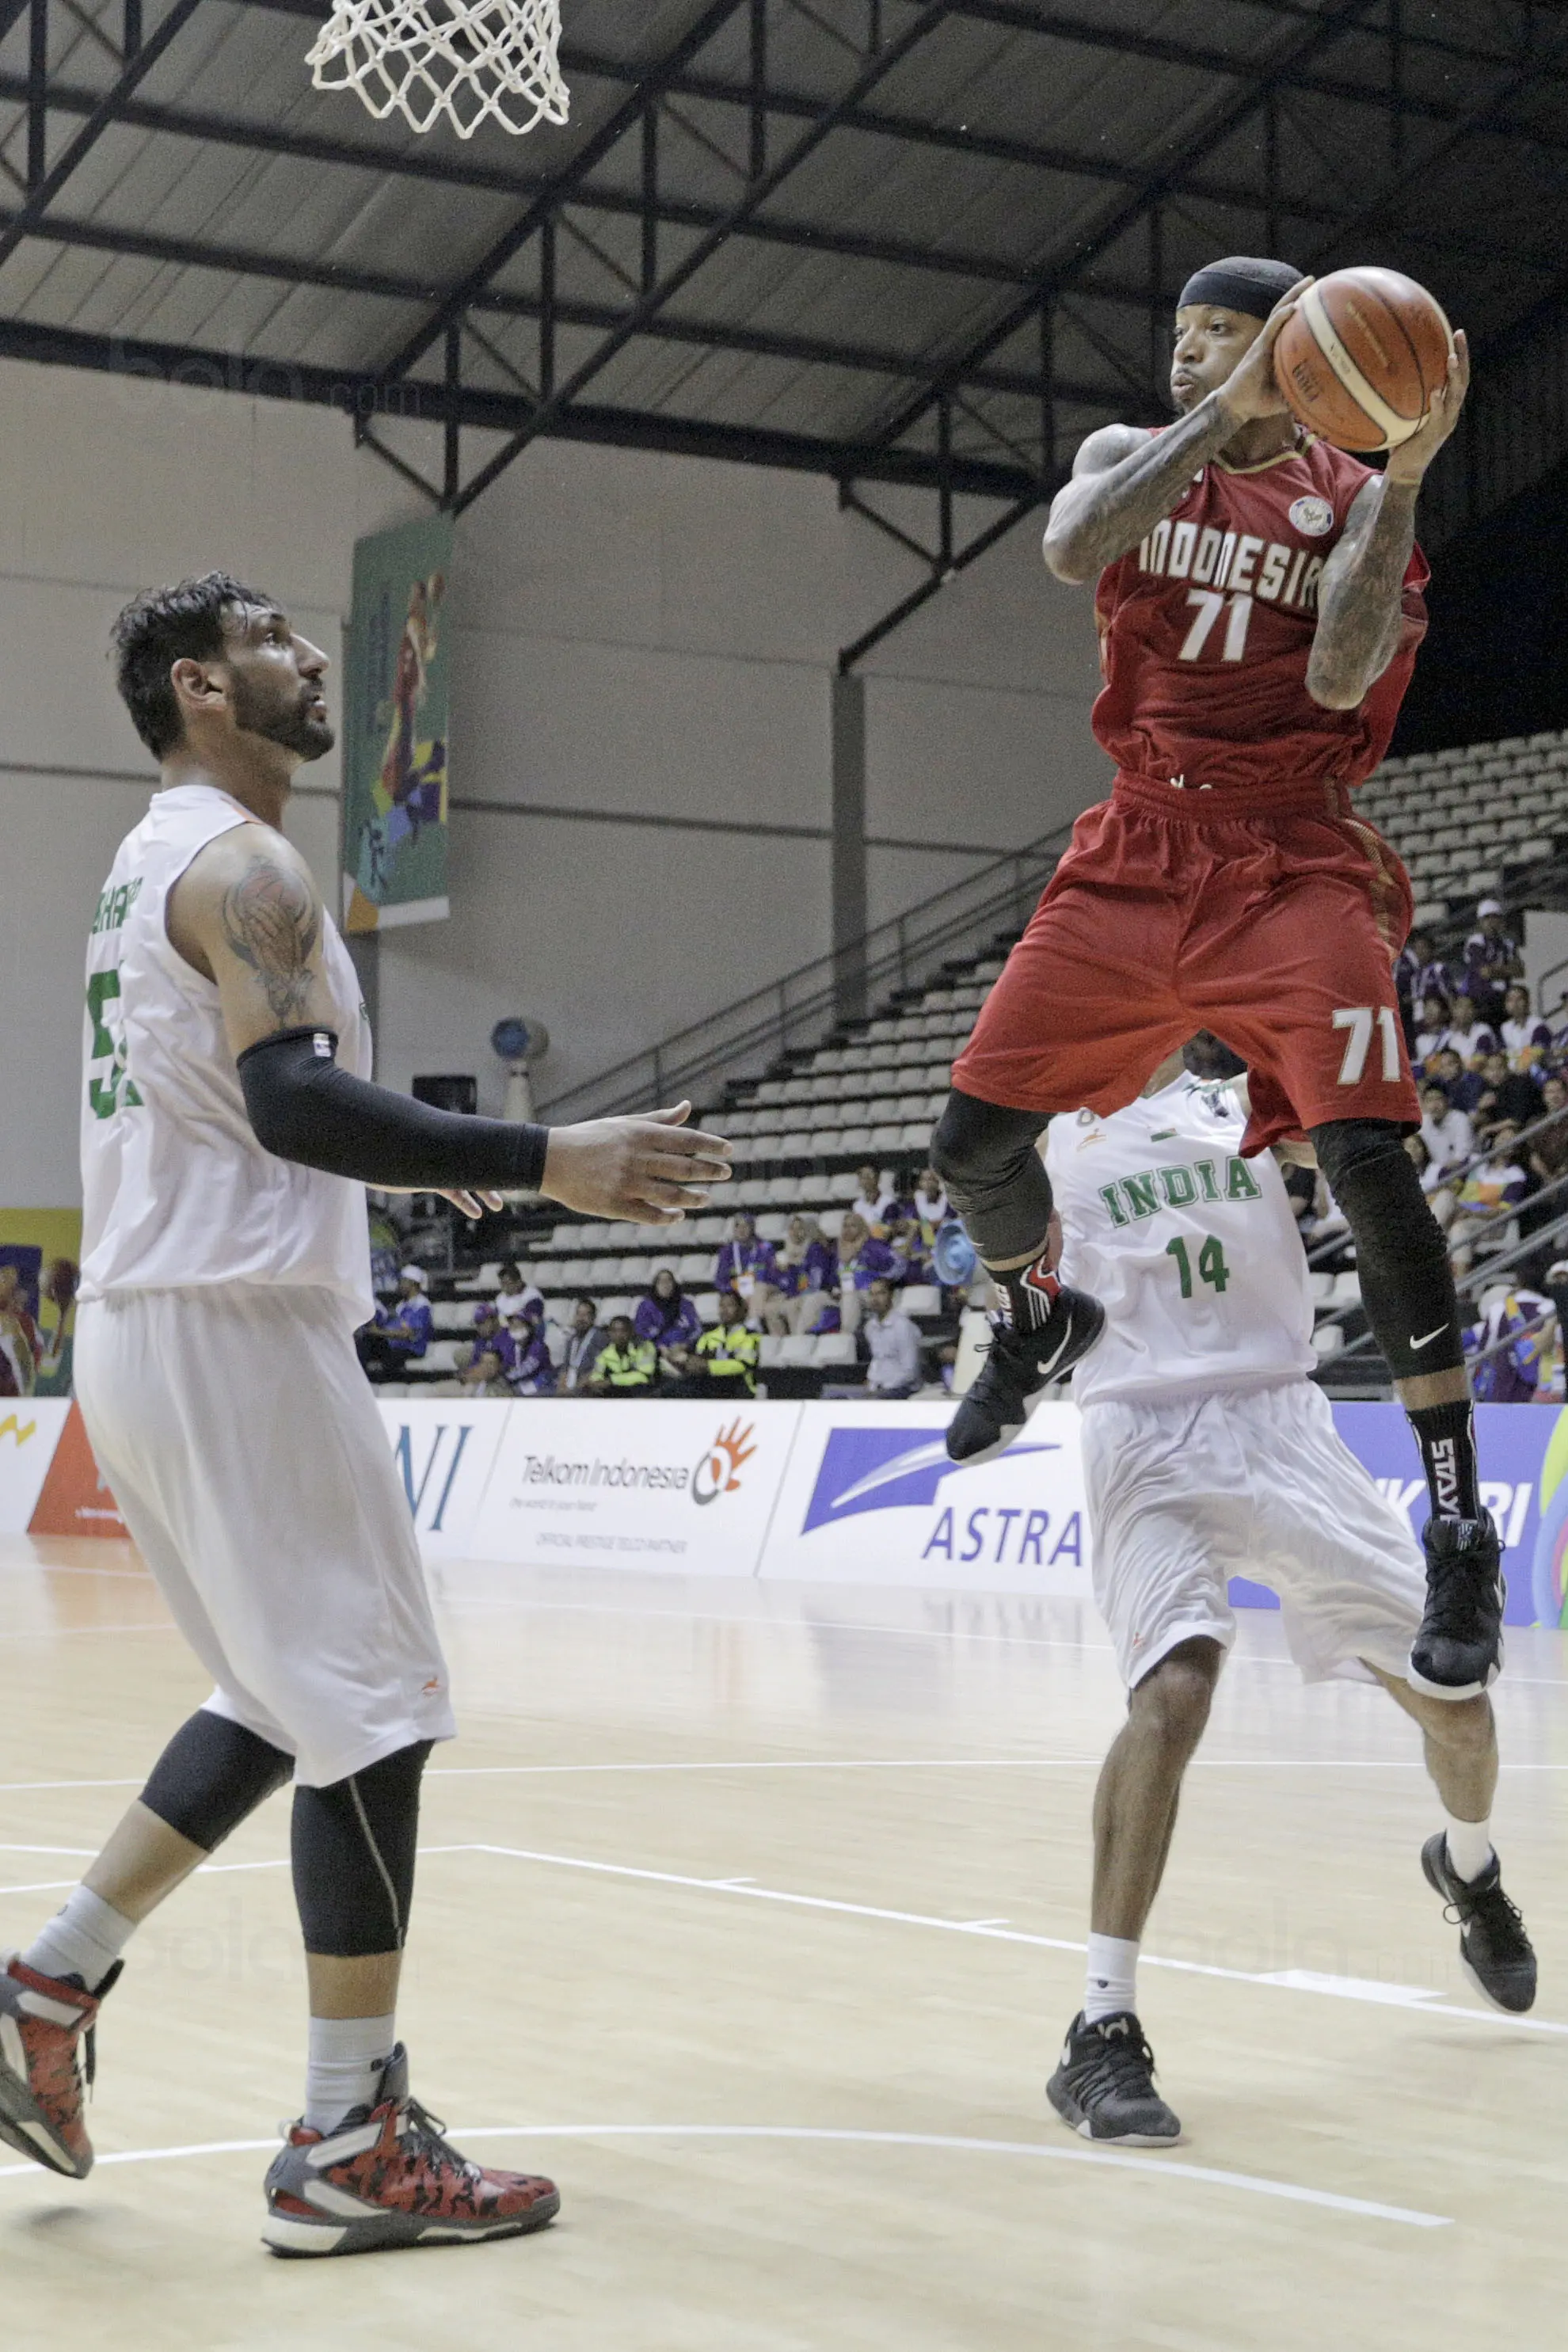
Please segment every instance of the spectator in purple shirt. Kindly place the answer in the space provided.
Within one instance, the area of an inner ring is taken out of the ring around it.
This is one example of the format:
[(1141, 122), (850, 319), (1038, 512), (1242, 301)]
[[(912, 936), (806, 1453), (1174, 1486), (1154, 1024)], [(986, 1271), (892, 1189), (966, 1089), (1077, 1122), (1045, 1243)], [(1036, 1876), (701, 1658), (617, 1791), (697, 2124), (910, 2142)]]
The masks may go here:
[(1467, 1355), (1489, 1350), (1474, 1369), (1471, 1390), (1477, 1401), (1502, 1403), (1533, 1402), (1542, 1367), (1542, 1340), (1552, 1316), (1552, 1301), (1538, 1292), (1523, 1288), (1492, 1296), (1480, 1320), (1462, 1335)]
[(889, 1245), (872, 1237), (864, 1219), (851, 1211), (843, 1220), (837, 1249), (837, 1284), (841, 1328), (849, 1334), (858, 1332), (870, 1284), (880, 1276), (898, 1286), (904, 1280), (905, 1263)]
[(776, 1270), (773, 1248), (757, 1237), (754, 1218), (742, 1212), (732, 1218), (730, 1239), (721, 1247), (715, 1262), (714, 1285), (720, 1293), (732, 1292), (740, 1297), (746, 1309), (746, 1321), (759, 1326), (771, 1295), (776, 1287)]
[(1479, 1070), (1466, 1068), (1457, 1049), (1444, 1046), (1428, 1057), (1423, 1084), (1436, 1083), (1442, 1087), (1453, 1107), (1468, 1114), (1473, 1111), (1486, 1089)]
[(789, 1218), (784, 1240), (774, 1254), (774, 1289), (765, 1309), (768, 1332), (776, 1337), (813, 1332), (826, 1307), (837, 1278), (837, 1257), (816, 1216), (798, 1211)]
[(1413, 1061), (1419, 1069), (1440, 1049), (1449, 1025), (1451, 1010), (1447, 995), (1436, 991), (1428, 991), (1423, 995), (1410, 1045)]
[(1478, 906), (1478, 929), (1465, 940), (1464, 960), (1466, 984), (1487, 1018), (1495, 1022), (1501, 1019), (1504, 992), (1509, 982), (1523, 977), (1524, 968), (1517, 941), (1508, 934), (1503, 906), (1494, 898), (1484, 898)]
[(512, 1356), (505, 1375), (511, 1392), (516, 1395), (554, 1395), (557, 1377), (544, 1331), (542, 1301), (537, 1309), (530, 1306), (509, 1316), (506, 1335)]
[(377, 1307), (374, 1324), (355, 1334), (361, 1360), (368, 1373), (396, 1374), (406, 1362), (425, 1357), (433, 1333), (433, 1310), (425, 1291), (423, 1271), (416, 1265), (406, 1265), (400, 1271), (397, 1298), (391, 1307)]
[(1405, 1019), (1408, 1034), (1413, 1033), (1424, 998), (1436, 993), (1446, 1001), (1452, 982), (1446, 965), (1434, 955), (1431, 936), (1423, 930), (1413, 931), (1394, 965), (1395, 987)]
[(685, 1354), (701, 1335), (702, 1325), (695, 1302), (686, 1297), (672, 1270), (663, 1266), (656, 1272), (650, 1288), (637, 1307), (633, 1324), (637, 1339), (652, 1341), (658, 1352), (661, 1372), (670, 1377), (677, 1377), (681, 1368), (673, 1361), (675, 1353)]

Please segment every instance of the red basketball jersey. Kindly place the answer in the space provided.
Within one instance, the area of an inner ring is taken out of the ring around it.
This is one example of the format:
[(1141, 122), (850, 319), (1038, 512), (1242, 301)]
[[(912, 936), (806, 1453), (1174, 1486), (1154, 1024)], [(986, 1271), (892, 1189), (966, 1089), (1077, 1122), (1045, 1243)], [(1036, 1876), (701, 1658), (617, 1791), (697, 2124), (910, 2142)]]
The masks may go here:
[(1413, 551), (1403, 585), (1404, 627), (1395, 657), (1356, 709), (1336, 712), (1313, 702), (1305, 687), (1321, 572), (1371, 468), (1323, 442), (1311, 439), (1258, 467), (1235, 471), (1215, 459), (1204, 467), (1167, 519), (1101, 575), (1095, 602), (1104, 686), (1092, 711), (1095, 735), (1121, 769), (1195, 788), (1324, 778), (1353, 786), (1373, 772), (1387, 747), (1426, 624), (1423, 594), (1430, 572), (1418, 545)]

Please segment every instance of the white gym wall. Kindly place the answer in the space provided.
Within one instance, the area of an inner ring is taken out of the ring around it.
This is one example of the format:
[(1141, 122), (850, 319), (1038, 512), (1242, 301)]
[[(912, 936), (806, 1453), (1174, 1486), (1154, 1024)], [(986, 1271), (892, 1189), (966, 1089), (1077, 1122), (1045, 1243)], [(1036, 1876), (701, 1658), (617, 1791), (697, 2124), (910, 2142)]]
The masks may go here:
[[(500, 1075), (486, 1041), (501, 1013), (542, 1015), (558, 1045), (540, 1077), (546, 1095), (826, 950), (829, 937), (829, 686), (837, 651), (916, 583), (915, 565), (813, 478), (549, 442), (531, 450), (461, 521), (454, 592), (454, 795), (452, 838), (452, 921), (384, 936), (382, 949), (380, 1070), (400, 1087), (418, 1069), (474, 1070), (493, 1108)], [(6, 724), (0, 748), (0, 926), (6, 986), (0, 1200), (17, 1206), (74, 1202), (81, 964), (87, 920), (118, 840), (142, 808), (153, 770), (114, 695), (104, 648), (114, 612), (136, 587), (221, 564), (276, 593), (337, 659), (355, 537), (420, 509), (332, 411), (15, 362), (0, 365), (0, 685)], [(1100, 797), (1109, 772), (1087, 735), (1095, 673), (1089, 603), (1048, 581), (1028, 523), (938, 597), (868, 660), (868, 835), (869, 882), (871, 920), (894, 913)], [(336, 875), (336, 759), (306, 772), (291, 827), (326, 887)], [(886, 508), (910, 530), (930, 530), (931, 504), (888, 492)]]

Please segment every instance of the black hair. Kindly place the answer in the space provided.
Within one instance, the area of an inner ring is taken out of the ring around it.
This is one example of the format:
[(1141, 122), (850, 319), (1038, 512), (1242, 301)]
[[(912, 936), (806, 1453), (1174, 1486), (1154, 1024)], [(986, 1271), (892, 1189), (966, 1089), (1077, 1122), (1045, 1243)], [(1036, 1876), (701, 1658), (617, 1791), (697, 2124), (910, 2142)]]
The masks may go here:
[(581, 1293), (574, 1296), (574, 1306), (586, 1305), (596, 1318), (598, 1309), (598, 1303), (590, 1294)]
[(521, 1279), (520, 1264), (515, 1260), (506, 1260), (498, 1265), (498, 1279), (510, 1274)]
[(227, 649), (224, 618), (230, 611), (250, 607), (271, 609), (274, 602), (227, 573), (216, 572), (170, 586), (142, 591), (120, 613), (111, 633), (118, 689), (142, 742), (160, 761), (182, 741), (184, 728), (170, 673), (174, 664), (182, 659), (211, 660), (223, 657)]

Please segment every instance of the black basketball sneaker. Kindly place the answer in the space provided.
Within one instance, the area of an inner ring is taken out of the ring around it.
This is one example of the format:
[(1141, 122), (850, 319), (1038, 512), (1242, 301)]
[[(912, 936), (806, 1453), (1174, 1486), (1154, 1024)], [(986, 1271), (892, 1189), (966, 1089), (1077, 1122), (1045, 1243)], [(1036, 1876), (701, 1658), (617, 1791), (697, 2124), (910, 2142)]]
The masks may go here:
[(1424, 1844), (1420, 1862), (1428, 1884), (1443, 1897), (1450, 1922), (1460, 1926), (1460, 1962), (1470, 1981), (1493, 2006), (1510, 2013), (1521, 2013), (1532, 2008), (1537, 1990), (1537, 1959), (1518, 1908), (1501, 1889), (1500, 1863), (1495, 1853), (1484, 1871), (1472, 1882), (1458, 1878), (1449, 1861), (1445, 1832), (1439, 1831)]
[(1004, 1315), (992, 1316), (992, 1336), (984, 1363), (948, 1426), (946, 1450), (954, 1462), (980, 1462), (1002, 1452), (1020, 1432), (1027, 1417), (1029, 1402), (1047, 1382), (1063, 1378), (1094, 1346), (1105, 1329), (1105, 1310), (1097, 1299), (1064, 1286), (1057, 1286), (1047, 1319), (1020, 1328)]
[(1478, 1519), (1433, 1518), (1426, 1523), (1422, 1538), (1427, 1564), (1427, 1600), (1422, 1624), (1412, 1646), (1408, 1672), (1410, 1685), (1429, 1696), (1458, 1701), (1481, 1694), (1498, 1676), (1502, 1664), (1502, 1623), (1507, 1588), (1500, 1571), (1500, 1540), (1493, 1519), (1484, 1511)]
[(1047, 2088), (1051, 2105), (1068, 2125), (1087, 2140), (1127, 2146), (1169, 2147), (1180, 2139), (1180, 2121), (1153, 2088), (1153, 2055), (1136, 2014), (1123, 2011), (1089, 2024), (1080, 2011), (1070, 2025), (1059, 2063)]

